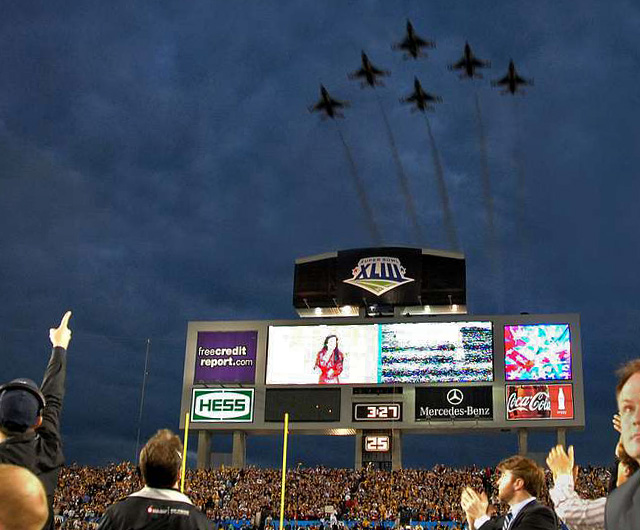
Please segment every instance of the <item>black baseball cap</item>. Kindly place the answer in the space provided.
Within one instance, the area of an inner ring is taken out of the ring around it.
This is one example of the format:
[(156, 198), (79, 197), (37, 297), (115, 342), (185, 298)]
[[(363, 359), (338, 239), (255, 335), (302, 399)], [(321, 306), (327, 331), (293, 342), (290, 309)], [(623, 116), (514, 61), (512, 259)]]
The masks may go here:
[(23, 432), (35, 425), (40, 414), (46, 403), (44, 396), (35, 382), (30, 379), (24, 378), (19, 378), (0, 386), (0, 425), (11, 431)]

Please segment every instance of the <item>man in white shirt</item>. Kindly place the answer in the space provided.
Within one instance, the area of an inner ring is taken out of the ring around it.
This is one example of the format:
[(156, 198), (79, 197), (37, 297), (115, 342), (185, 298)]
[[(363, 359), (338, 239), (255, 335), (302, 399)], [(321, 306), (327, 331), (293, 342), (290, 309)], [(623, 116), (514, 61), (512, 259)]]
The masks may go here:
[(489, 503), (486, 493), (479, 494), (469, 486), (464, 489), (461, 496), (461, 504), (466, 516), (470, 530), (557, 530), (557, 519), (553, 510), (537, 501), (536, 497), (540, 492), (544, 484), (544, 471), (532, 460), (523, 456), (517, 455), (506, 459), (499, 463), (497, 468), (500, 475), (498, 483), (498, 497), (501, 502), (509, 505), (510, 509), (506, 515), (498, 517), (490, 517), (488, 513)]
[[(561, 444), (551, 449), (547, 459), (547, 464), (553, 475), (554, 485), (549, 491), (550, 496), (554, 504), (556, 513), (565, 523), (570, 530), (605, 530), (605, 511), (606, 497), (590, 500), (580, 498), (575, 490), (577, 468), (574, 464), (574, 450), (571, 445), (566, 452)], [(621, 486), (638, 468), (638, 464), (626, 454), (620, 442), (616, 449), (616, 455), (619, 460), (617, 471), (616, 487)]]

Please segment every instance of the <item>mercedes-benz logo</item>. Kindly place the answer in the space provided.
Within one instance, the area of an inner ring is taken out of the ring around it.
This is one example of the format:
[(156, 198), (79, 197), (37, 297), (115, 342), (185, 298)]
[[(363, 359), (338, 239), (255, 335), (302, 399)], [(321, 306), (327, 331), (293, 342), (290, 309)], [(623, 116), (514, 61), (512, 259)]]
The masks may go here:
[(453, 388), (448, 392), (446, 397), (448, 402), (452, 405), (458, 405), (462, 402), (464, 398), (463, 394), (461, 390), (457, 388)]

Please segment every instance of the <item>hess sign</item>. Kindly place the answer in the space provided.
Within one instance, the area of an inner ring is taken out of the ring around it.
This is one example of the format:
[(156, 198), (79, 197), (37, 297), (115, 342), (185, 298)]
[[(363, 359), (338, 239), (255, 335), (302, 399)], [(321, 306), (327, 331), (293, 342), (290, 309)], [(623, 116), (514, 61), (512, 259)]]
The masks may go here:
[(193, 389), (192, 399), (191, 422), (253, 422), (253, 414), (254, 389)]
[(364, 447), (365, 451), (370, 452), (389, 452), (390, 448), (390, 437), (387, 435), (368, 435), (364, 437)]
[(402, 421), (402, 411), (400, 403), (355, 403), (353, 410), (353, 421)]

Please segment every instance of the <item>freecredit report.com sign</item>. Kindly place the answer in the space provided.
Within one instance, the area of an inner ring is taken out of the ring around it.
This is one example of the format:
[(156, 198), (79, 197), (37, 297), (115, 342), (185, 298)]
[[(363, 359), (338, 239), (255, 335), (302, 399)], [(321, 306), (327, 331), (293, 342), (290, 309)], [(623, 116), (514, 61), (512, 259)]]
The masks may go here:
[(258, 335), (258, 331), (240, 331), (236, 332), (198, 332), (196, 348), (194, 383), (255, 383), (255, 376), (256, 356)]

